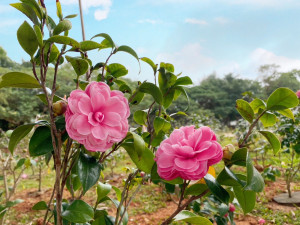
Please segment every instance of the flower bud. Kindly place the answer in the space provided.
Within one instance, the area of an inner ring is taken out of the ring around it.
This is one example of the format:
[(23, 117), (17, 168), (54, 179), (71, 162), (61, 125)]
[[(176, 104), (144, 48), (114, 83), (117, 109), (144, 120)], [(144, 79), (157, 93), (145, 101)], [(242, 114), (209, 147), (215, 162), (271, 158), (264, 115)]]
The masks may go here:
[(265, 220), (261, 218), (261, 219), (258, 220), (258, 223), (261, 224), (265, 224), (267, 222)]
[(54, 116), (58, 116), (62, 115), (66, 112), (67, 108), (67, 102), (63, 100), (59, 100), (61, 101), (58, 101), (53, 104), (53, 108)]
[(226, 145), (223, 149), (223, 160), (226, 161), (230, 161), (233, 154)]
[(230, 212), (234, 212), (236, 209), (234, 205), (235, 204), (230, 204), (229, 206), (229, 210)]
[(300, 91), (299, 89), (296, 93), (297, 96), (300, 100)]
[(224, 216), (226, 219), (228, 217), (228, 213), (227, 212)]
[(140, 172), (140, 176), (143, 177), (145, 176), (145, 172)]

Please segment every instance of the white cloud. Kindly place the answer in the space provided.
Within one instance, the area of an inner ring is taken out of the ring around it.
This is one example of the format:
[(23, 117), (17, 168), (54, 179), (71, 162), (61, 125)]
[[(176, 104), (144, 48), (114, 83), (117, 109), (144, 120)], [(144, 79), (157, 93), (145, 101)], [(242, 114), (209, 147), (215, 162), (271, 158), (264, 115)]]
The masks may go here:
[(193, 18), (187, 18), (186, 20), (185, 18), (185, 23), (193, 24), (200, 25), (208, 25), (208, 23), (204, 20), (200, 20)]
[(162, 22), (160, 20), (146, 19), (141, 19), (143, 20), (138, 20), (138, 23), (144, 23), (157, 24)]
[[(94, 16), (96, 20), (103, 20), (107, 18), (110, 11), (110, 9), (112, 5), (112, 0), (82, 0), (82, 6), (84, 11), (88, 11), (90, 7), (91, 8), (97, 8), (94, 13)], [(78, 4), (78, 0), (61, 0), (61, 3), (67, 5), (69, 5)]]
[(13, 26), (21, 23), (23, 20), (19, 19), (12, 19), (8, 20), (0, 20), (0, 28), (3, 28)]
[(218, 17), (214, 18), (214, 22), (215, 21), (218, 23), (222, 24), (226, 24), (230, 22), (230, 20), (224, 17)]
[(188, 44), (182, 47), (179, 51), (170, 53), (162, 53), (157, 56), (157, 62), (168, 62), (174, 64), (176, 73), (183, 72), (183, 74), (191, 77), (195, 82), (199, 82), (201, 80), (201, 76), (207, 75), (209, 73), (214, 70), (215, 60), (208, 56), (204, 55), (201, 45), (198, 43), (191, 43), (193, 44)]
[(298, 59), (289, 58), (285, 56), (279, 56), (272, 52), (262, 48), (257, 48), (252, 52), (250, 56), (251, 62), (251, 66), (255, 66), (253, 67), (258, 68), (262, 65), (271, 64), (275, 64), (281, 67), (278, 70), (282, 72), (286, 72), (295, 69), (300, 69), (300, 60)]

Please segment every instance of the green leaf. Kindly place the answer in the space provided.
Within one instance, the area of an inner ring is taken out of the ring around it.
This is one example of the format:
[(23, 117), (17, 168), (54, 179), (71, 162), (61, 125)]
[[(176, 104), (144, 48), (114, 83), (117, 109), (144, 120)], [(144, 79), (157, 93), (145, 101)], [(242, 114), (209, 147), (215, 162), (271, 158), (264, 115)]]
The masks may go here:
[(85, 52), (86, 51), (88, 51), (101, 48), (102, 46), (102, 45), (96, 42), (89, 40), (85, 40), (87, 41), (80, 42), (80, 49)]
[(140, 59), (145, 62), (151, 66), (155, 74), (157, 70), (157, 65), (150, 59), (146, 57), (144, 57), (140, 58)]
[(174, 221), (182, 221), (190, 224), (207, 225), (213, 225), (213, 223), (208, 219), (204, 217), (199, 216), (191, 212), (186, 210), (182, 210), (181, 212), (177, 214), (174, 218)]
[(73, 68), (78, 76), (82, 75), (86, 73), (89, 67), (89, 65), (88, 61), (84, 59), (78, 58), (67, 56), (64, 57), (66, 58), (68, 62), (70, 62)]
[(212, 175), (208, 174), (204, 177), (204, 178), (207, 185), (210, 190), (214, 195), (217, 198), (221, 201), (227, 204), (228, 204), (229, 200), (230, 197), (228, 193), (216, 180)]
[(141, 92), (150, 94), (158, 104), (162, 104), (163, 98), (162, 94), (160, 90), (155, 84), (147, 82), (143, 82), (140, 86), (139, 89)]
[(53, 31), (53, 35), (58, 35), (63, 32), (70, 30), (72, 27), (72, 23), (68, 20), (63, 20), (61, 21), (60, 21), (54, 29)]
[(246, 164), (247, 172), (247, 184), (245, 188), (244, 186), (244, 190), (254, 191), (255, 192), (259, 192), (263, 191), (264, 187), (265, 186), (263, 177), (261, 175), (253, 165), (252, 162), (251, 158), (249, 153), (248, 152)]
[(44, 210), (48, 209), (47, 203), (45, 201), (41, 201), (37, 203), (32, 207), (32, 210)]
[(103, 169), (101, 164), (93, 157), (90, 156), (86, 154), (80, 153), (80, 156), (78, 162), (78, 170), (77, 170), (79, 178), (83, 188), (84, 193), (86, 193), (92, 186), (96, 184), (99, 179), (102, 168)]
[(77, 14), (73, 14), (66, 16), (65, 19), (68, 19), (77, 17)]
[(287, 88), (278, 88), (270, 95), (267, 101), (267, 110), (282, 110), (295, 107), (299, 104), (299, 100), (296, 94), (291, 90)]
[(265, 112), (263, 116), (260, 119), (260, 120), (262, 123), (264, 127), (268, 127), (272, 126), (276, 124), (277, 118), (275, 115), (275, 114), (267, 112)]
[(195, 196), (199, 195), (208, 189), (207, 185), (205, 184), (199, 183), (195, 183), (197, 184), (194, 184), (188, 187), (185, 192), (185, 195), (191, 195)]
[[(22, 2), (31, 7), (34, 11), (39, 19), (41, 20), (43, 16), (43, 13), (38, 3), (34, 0), (19, 0)], [(36, 15), (32, 15), (30, 16), (34, 16)]]
[[(45, 95), (46, 94), (39, 94), (37, 95), (36, 95), (43, 103), (47, 105), (47, 101)], [(54, 95), (53, 100), (54, 103), (61, 100), (65, 100), (64, 99), (56, 95)]]
[[(44, 58), (47, 64), (48, 63), (50, 63), (57, 59), (60, 53), (56, 45), (52, 43), (52, 46), (51, 43), (47, 42), (46, 44), (45, 42), (44, 51)], [(48, 54), (50, 46), (51, 46), (49, 58), (49, 62), (48, 61)], [(40, 59), (36, 60), (39, 62), (40, 62)]]
[(25, 124), (27, 125), (22, 125), (16, 128), (11, 135), (9, 142), (8, 148), (10, 151), (12, 155), (14, 151), (14, 150), (19, 142), (31, 131), (35, 124)]
[(119, 46), (117, 49), (117, 52), (121, 52), (119, 51), (125, 52), (132, 55), (132, 56), (136, 58), (139, 63), (139, 58), (137, 54), (131, 47), (125, 45), (121, 45), (123, 46)]
[(133, 92), (132, 96), (134, 96), (132, 99), (130, 98), (132, 97), (128, 98), (131, 99), (131, 101), (129, 102), (133, 105), (137, 105), (142, 101), (144, 97), (144, 93), (137, 90), (134, 92)]
[(145, 125), (146, 127), (147, 119), (147, 113), (145, 111), (139, 110), (135, 112), (133, 116), (134, 121), (139, 124), (141, 125)]
[(234, 152), (231, 158), (231, 159), (230, 163), (233, 164), (242, 166), (246, 166), (247, 149), (248, 148), (241, 148)]
[(244, 179), (246, 178), (246, 177), (242, 175), (233, 173), (229, 168), (225, 166), (225, 167), (218, 176), (217, 179), (217, 180), (221, 185), (232, 186), (240, 186), (244, 187), (246, 184), (247, 183), (239, 178), (240, 177)]
[[(126, 211), (122, 220), (123, 225), (127, 225), (128, 221), (128, 215)], [(120, 203), (120, 202), (114, 199), (110, 199), (115, 205), (117, 207), (118, 209), (118, 207)], [(125, 207), (121, 206), (121, 216), (124, 212), (124, 208)]]
[(256, 201), (256, 192), (253, 191), (243, 190), (243, 188), (239, 186), (234, 186), (233, 188), (235, 196), (237, 199), (239, 203), (243, 210), (244, 214), (246, 214), (250, 212), (254, 209)]
[(29, 150), (30, 156), (37, 156), (44, 155), (53, 151), (52, 141), (50, 128), (47, 126), (39, 126), (35, 131), (33, 135), (30, 140), (29, 145)]
[(15, 170), (23, 166), (25, 162), (26, 159), (24, 158), (20, 158), (22, 159), (19, 159), (14, 169)]
[(273, 153), (275, 154), (280, 150), (281, 146), (281, 144), (279, 140), (276, 136), (276, 135), (271, 132), (267, 131), (259, 131), (268, 141), (271, 145), (273, 149)]
[(17, 32), (17, 37), (20, 44), (24, 51), (32, 57), (37, 50), (38, 48), (38, 42), (36, 34), (33, 28), (25, 21), (24, 22), (19, 28)]
[(251, 108), (253, 109), (254, 113), (258, 113), (259, 109), (263, 109), (263, 111), (266, 107), (266, 103), (262, 100), (257, 98), (253, 100), (250, 104)]
[(97, 37), (102, 37), (106, 40), (108, 41), (109, 45), (109, 47), (113, 48), (116, 47), (112, 39), (108, 34), (104, 33), (99, 33), (101, 34), (98, 34), (92, 37), (91, 39), (93, 39)]
[(121, 200), (122, 196), (121, 198), (122, 192), (119, 188), (115, 187), (117, 186), (112, 186), (112, 187), (114, 190), (116, 194), (117, 200), (120, 201), (121, 201)]
[(18, 10), (27, 16), (33, 23), (37, 25), (39, 24), (37, 16), (35, 12), (30, 6), (31, 5), (29, 5), (25, 3), (14, 3), (10, 4), (10, 5)]
[(75, 40), (69, 37), (65, 36), (62, 36), (56, 35), (51, 37), (46, 41), (49, 42), (53, 42), (55, 43), (67, 45), (71, 46), (75, 48), (80, 48), (80, 44)]
[(176, 80), (175, 85), (175, 86), (182, 85), (192, 85), (193, 83), (190, 77), (186, 76), (185, 77), (181, 77)]
[(145, 149), (145, 143), (142, 137), (139, 135), (133, 132), (128, 132), (126, 138), (127, 139), (133, 139), (134, 149), (134, 150), (137, 154), (140, 157), (143, 153)]
[(54, 28), (55, 30), (56, 24), (52, 18), (48, 15), (46, 17), (46, 24), (50, 34), (51, 37), (53, 33)]
[(38, 43), (41, 48), (43, 45), (43, 37), (40, 27), (38, 25), (34, 25), (34, 29)]
[(190, 101), (188, 95), (186, 91), (183, 87), (179, 86), (176, 86), (175, 89), (176, 91), (180, 91), (185, 97), (188, 102), (188, 104), (185, 110), (183, 111), (187, 111), (188, 110), (190, 105)]
[(124, 93), (127, 93), (132, 94), (132, 91), (130, 87), (126, 84), (122, 84), (119, 88), (120, 91)]
[(283, 110), (277, 110), (277, 112), (288, 118), (291, 118), (289, 119), (295, 120), (294, 115), (291, 109), (285, 109)]
[(73, 223), (84, 223), (88, 222), (93, 219), (94, 215), (94, 211), (92, 207), (85, 202), (81, 200), (75, 200), (63, 211), (62, 216), (63, 218)]
[(244, 119), (246, 119), (249, 123), (253, 123), (252, 122), (254, 118), (254, 112), (249, 103), (242, 99), (238, 99), (236, 102), (236, 108), (237, 110)]
[(122, 76), (126, 76), (124, 75), (128, 74), (128, 70), (122, 65), (118, 63), (113, 63), (109, 65), (108, 65), (106, 69), (107, 69), (108, 74), (114, 77), (114, 78), (118, 78)]
[(171, 128), (171, 125), (169, 121), (165, 120), (165, 119), (160, 117), (156, 117), (154, 120), (154, 128), (156, 133), (157, 133), (158, 135), (159, 131), (163, 130), (161, 131), (166, 132)]
[(14, 206), (20, 203), (24, 202), (25, 201), (21, 199), (17, 199), (15, 200), (6, 202), (6, 207), (8, 207), (9, 208)]
[(155, 162), (154, 160), (154, 156), (153, 152), (149, 149), (145, 147), (144, 152), (143, 150), (142, 155), (139, 156), (135, 150), (133, 143), (123, 143), (122, 146), (127, 152), (133, 162), (134, 162), (138, 169), (150, 174), (151, 172), (151, 170)]
[(110, 192), (112, 187), (110, 187), (112, 186), (108, 184), (104, 184), (100, 182), (98, 182), (97, 189), (97, 202), (101, 201), (101, 199), (102, 199)]

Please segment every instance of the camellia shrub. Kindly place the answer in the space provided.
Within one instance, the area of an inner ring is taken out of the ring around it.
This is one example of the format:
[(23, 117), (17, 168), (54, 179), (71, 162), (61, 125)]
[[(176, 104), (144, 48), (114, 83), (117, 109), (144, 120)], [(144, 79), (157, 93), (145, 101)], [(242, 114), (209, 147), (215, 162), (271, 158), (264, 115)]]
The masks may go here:
[[(190, 77), (175, 73), (174, 65), (167, 63), (156, 64), (147, 57), (139, 58), (133, 49), (125, 45), (118, 46), (108, 34), (100, 33), (86, 41), (79, 42), (68, 36), (72, 24), (70, 19), (76, 15), (63, 16), (60, 4), (57, 0), (57, 21), (48, 15), (44, 1), (22, 0), (10, 5), (26, 15), (30, 21), (25, 21), (17, 30), (17, 38), (23, 50), (29, 55), (32, 66), (32, 74), (13, 72), (2, 75), (0, 81), (0, 88), (12, 87), (40, 89), (43, 93), (32, 97), (33, 101), (42, 101), (48, 108), (48, 116), (46, 120), (20, 126), (14, 130), (10, 138), (9, 149), (12, 155), (19, 141), (34, 130), (29, 142), (29, 153), (31, 157), (45, 156), (46, 162), (53, 161), (56, 176), (51, 197), (48, 202), (42, 201), (33, 206), (33, 210), (45, 210), (44, 225), (48, 220), (58, 225), (67, 224), (90, 224), (94, 225), (105, 224), (126, 225), (128, 221), (127, 211), (132, 200), (148, 178), (155, 184), (164, 185), (167, 190), (172, 191), (177, 186), (181, 190), (177, 209), (161, 224), (168, 224), (174, 221), (181, 221), (193, 224), (210, 224), (214, 221), (225, 224), (229, 221), (233, 224), (233, 208), (230, 204), (235, 197), (245, 214), (254, 208), (256, 200), (256, 193), (263, 191), (264, 183), (262, 176), (254, 167), (250, 155), (251, 147), (248, 143), (249, 138), (256, 130), (269, 141), (275, 154), (280, 150), (280, 142), (271, 131), (255, 129), (261, 121), (264, 127), (272, 126), (276, 117), (273, 113), (277, 111), (287, 117), (293, 117), (291, 109), (300, 103), (294, 92), (286, 88), (280, 88), (273, 92), (267, 100), (256, 99), (249, 103), (241, 99), (237, 100), (236, 109), (249, 124), (246, 134), (240, 138), (238, 149), (223, 157), (223, 151), (213, 131), (208, 126), (195, 129), (192, 125), (176, 129), (170, 124), (174, 116), (187, 114), (181, 111), (169, 116), (168, 107), (181, 95), (188, 97), (184, 86), (193, 84)], [(130, 170), (120, 189), (107, 183), (98, 182), (104, 168), (105, 161), (115, 153), (124, 149), (136, 167)], [(136, 87), (132, 88), (122, 79), (128, 72), (125, 66), (118, 63), (110, 63), (110, 58), (120, 52), (126, 52), (140, 63), (146, 62), (153, 70), (153, 77), (149, 77), (146, 81), (138, 82)], [(56, 94), (59, 86), (57, 82), (58, 71), (63, 63), (68, 63), (74, 68), (74, 89), (66, 99)], [(209, 196), (215, 198), (220, 205), (218, 217), (206, 218), (203, 214), (186, 210), (197, 201), (199, 208), (202, 203), (197, 200)], [(101, 55), (103, 49), (111, 49), (104, 62), (92, 62), (88, 57), (88, 51), (98, 50)], [(131, 111), (132, 106), (137, 105), (142, 101), (145, 95), (150, 95), (154, 101), (144, 110)], [(224, 158), (224, 168), (216, 177), (207, 172), (213, 170), (211, 166), (220, 162)], [(116, 208), (116, 214), (110, 215), (99, 205), (111, 201)], [(88, 190), (95, 191), (93, 207), (82, 199)], [(244, 173), (234, 173), (234, 167), (244, 167)], [(128, 118), (131, 114), (135, 122), (134, 126), (129, 127)], [(71, 199), (64, 199), (64, 191), (69, 191)], [(49, 67), (54, 67), (54, 74), (48, 74)], [(108, 196), (113, 190), (116, 194), (114, 199)]]

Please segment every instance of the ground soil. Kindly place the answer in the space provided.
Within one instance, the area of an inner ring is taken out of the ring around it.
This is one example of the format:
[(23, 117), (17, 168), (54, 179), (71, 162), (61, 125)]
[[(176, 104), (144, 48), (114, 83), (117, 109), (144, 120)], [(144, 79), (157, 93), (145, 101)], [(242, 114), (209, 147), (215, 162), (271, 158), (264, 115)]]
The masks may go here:
[[(16, 194), (14, 199), (22, 199), (25, 201), (17, 205), (14, 208), (18, 213), (14, 221), (11, 221), (11, 225), (17, 224), (15, 221), (18, 221), (18, 216), (26, 213), (32, 214), (36, 213), (30, 208), (36, 203), (43, 200), (48, 200), (51, 195), (52, 191), (50, 188), (42, 191), (43, 192), (38, 192), (35, 190), (25, 190)], [(143, 213), (136, 215), (130, 217), (129, 225), (157, 225), (165, 219), (174, 212), (177, 206), (173, 201), (166, 201), (166, 207), (158, 209), (156, 212), (150, 213)], [(277, 194), (285, 191), (285, 184), (283, 180), (280, 180), (275, 182), (267, 182), (265, 189), (264, 195), (267, 200), (266, 207), (273, 210), (275, 214), (277, 210), (288, 212), (298, 209), (294, 206), (280, 205), (273, 201), (273, 197)], [(236, 215), (236, 220), (235, 218), (236, 225), (253, 225), (258, 224), (258, 220), (259, 218), (254, 215), (242, 216), (244, 215)], [(130, 210), (141, 207), (138, 203), (134, 202), (130, 205)], [(91, 204), (93, 204), (93, 199), (90, 197), (84, 199)], [(41, 224), (42, 218), (31, 224)], [(64, 198), (70, 198), (67, 191)], [(272, 221), (267, 221), (267, 224), (273, 224)], [(159, 191), (157, 188), (152, 191)], [(111, 214), (114, 212), (109, 210)], [(260, 205), (260, 202), (256, 203)]]

